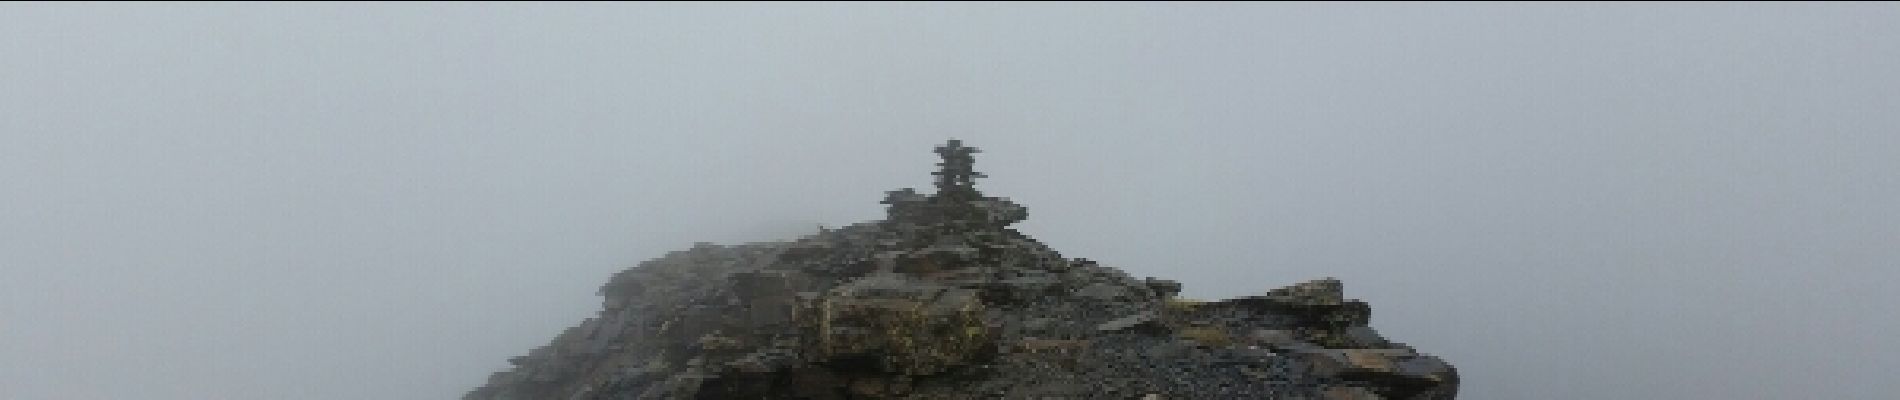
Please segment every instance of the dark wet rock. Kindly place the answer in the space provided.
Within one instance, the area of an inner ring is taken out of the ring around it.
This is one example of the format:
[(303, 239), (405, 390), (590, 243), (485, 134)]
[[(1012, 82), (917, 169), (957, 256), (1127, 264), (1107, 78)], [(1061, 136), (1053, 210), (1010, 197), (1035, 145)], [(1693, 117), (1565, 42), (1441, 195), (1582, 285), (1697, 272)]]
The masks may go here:
[(1150, 277), (1144, 279), (1144, 282), (1153, 293), (1157, 296), (1165, 299), (1175, 297), (1183, 288), (1179, 282), (1171, 280)]
[(971, 155), (977, 151), (954, 141), (937, 149), (943, 158), (934, 195), (906, 189), (886, 193), (887, 219), (828, 229), (792, 241), (722, 245), (701, 243), (615, 274), (601, 289), (603, 310), (543, 346), (508, 360), (512, 366), (465, 396), (465, 400), (752, 399), (1454, 399), (1459, 376), (1449, 363), (1383, 337), (1370, 327), (1370, 306), (1345, 297), (1343, 283), (1327, 277), (1250, 296), (1210, 302), (1177, 299), (1182, 284), (1159, 278), (1136, 279), (1116, 268), (1086, 259), (1068, 258), (1008, 226), (1026, 219), (1027, 209), (1004, 198), (988, 197), (975, 189)]

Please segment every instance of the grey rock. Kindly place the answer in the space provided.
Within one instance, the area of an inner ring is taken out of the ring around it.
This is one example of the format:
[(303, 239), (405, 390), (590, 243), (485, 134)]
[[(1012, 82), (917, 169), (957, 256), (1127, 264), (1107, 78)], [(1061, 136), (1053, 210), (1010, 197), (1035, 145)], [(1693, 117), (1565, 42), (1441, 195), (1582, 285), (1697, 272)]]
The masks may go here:
[(1125, 287), (1106, 283), (1095, 283), (1084, 287), (1074, 294), (1078, 297), (1105, 302), (1113, 301), (1130, 296), (1129, 290)]
[(1179, 282), (1171, 280), (1150, 277), (1144, 278), (1144, 282), (1158, 297), (1165, 298), (1172, 298), (1177, 295), (1182, 290), (1182, 286)]
[(1156, 325), (1158, 322), (1159, 315), (1155, 311), (1149, 310), (1113, 320), (1099, 325), (1096, 330), (1102, 332), (1115, 332), (1122, 331), (1146, 324)]

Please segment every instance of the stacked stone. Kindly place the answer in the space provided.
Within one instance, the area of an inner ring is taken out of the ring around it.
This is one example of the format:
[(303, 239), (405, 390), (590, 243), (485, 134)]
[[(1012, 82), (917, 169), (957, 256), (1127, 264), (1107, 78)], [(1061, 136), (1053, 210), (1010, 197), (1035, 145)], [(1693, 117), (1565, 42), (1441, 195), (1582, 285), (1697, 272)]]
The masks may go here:
[(984, 196), (975, 186), (975, 179), (986, 176), (973, 170), (973, 154), (981, 151), (953, 139), (935, 150), (941, 157), (940, 170), (935, 172), (937, 192), (926, 197), (909, 188), (889, 192), (884, 202), (888, 205), (886, 257), (892, 260), (894, 270), (901, 272), (932, 272), (976, 266), (999, 265), (999, 250), (1007, 247), (1010, 234), (1005, 232), (1007, 226), (1027, 217), (1026, 209), (1005, 199)]

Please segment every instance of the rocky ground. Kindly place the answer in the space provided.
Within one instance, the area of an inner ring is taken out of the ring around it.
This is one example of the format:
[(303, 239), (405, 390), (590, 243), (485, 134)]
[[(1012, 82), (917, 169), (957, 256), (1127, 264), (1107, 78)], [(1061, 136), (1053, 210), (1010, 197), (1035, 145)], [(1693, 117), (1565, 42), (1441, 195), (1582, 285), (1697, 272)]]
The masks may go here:
[(984, 196), (974, 188), (970, 149), (954, 141), (937, 150), (944, 157), (935, 194), (926, 196), (907, 189), (888, 193), (888, 218), (825, 231), (792, 241), (733, 245), (698, 244), (618, 273), (602, 289), (604, 310), (526, 355), (511, 359), (512, 369), (494, 374), (484, 386), (465, 395), (464, 400), (602, 399), (1454, 399), (1459, 376), (1449, 363), (1384, 338), (1368, 326), (1369, 305), (1344, 298), (1339, 280), (1315, 280), (1253, 296), (1209, 302), (1176, 299), (1181, 285), (1164, 279), (1138, 278), (1088, 260), (1068, 258), (1007, 226), (1028, 217), (1025, 209), (1004, 199)]

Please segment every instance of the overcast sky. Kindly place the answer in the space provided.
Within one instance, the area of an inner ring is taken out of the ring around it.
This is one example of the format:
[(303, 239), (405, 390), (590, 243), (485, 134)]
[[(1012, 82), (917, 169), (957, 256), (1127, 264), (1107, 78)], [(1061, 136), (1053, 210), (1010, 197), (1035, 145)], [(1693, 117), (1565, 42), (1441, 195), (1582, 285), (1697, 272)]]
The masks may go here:
[(1379, 331), (1458, 365), (1465, 399), (1885, 399), (1898, 391), (1900, 316), (1900, 9), (1896, 4), (562, 4), (8, 4), (0, 4), (0, 400), (205, 400), (453, 399), (600, 308), (594, 290), (614, 272), (694, 243), (778, 239), (879, 217), (884, 190), (930, 186), (934, 145), (954, 136), (979, 147), (980, 188), (1031, 209), (1020, 229), (1072, 256), (1186, 283), (1186, 297), (1230, 298), (1330, 275), (1344, 280), (1348, 296), (1371, 302)]

